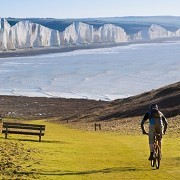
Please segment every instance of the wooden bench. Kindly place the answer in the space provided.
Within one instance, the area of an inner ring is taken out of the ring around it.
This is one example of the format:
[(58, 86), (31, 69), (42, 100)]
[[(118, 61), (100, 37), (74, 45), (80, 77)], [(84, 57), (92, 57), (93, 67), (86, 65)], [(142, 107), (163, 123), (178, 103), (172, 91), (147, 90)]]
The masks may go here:
[(19, 123), (3, 122), (2, 133), (6, 134), (5, 135), (5, 139), (7, 139), (8, 134), (20, 134), (31, 135), (35, 135), (39, 136), (39, 143), (41, 140), (41, 136), (44, 136), (45, 132), (44, 133), (45, 129), (45, 125), (29, 124)]

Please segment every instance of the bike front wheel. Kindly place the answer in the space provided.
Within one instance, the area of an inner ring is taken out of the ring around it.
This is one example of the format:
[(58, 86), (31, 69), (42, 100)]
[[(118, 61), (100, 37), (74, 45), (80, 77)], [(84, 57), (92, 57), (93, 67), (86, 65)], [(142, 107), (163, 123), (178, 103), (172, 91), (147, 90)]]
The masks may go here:
[(155, 167), (156, 162), (156, 158), (155, 157), (152, 161), (151, 159), (151, 167)]

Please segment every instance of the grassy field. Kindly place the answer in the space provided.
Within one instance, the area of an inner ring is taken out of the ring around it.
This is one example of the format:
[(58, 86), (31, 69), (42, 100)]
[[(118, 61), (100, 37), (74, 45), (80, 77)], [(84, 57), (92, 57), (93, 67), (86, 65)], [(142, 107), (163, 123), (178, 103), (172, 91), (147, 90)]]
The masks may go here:
[(0, 173), (1, 179), (63, 179), (89, 179), (93, 180), (100, 179), (128, 179), (139, 179), (137, 180), (146, 179), (160, 179), (177, 180), (180, 176), (180, 141), (179, 134), (169, 135), (164, 136), (162, 154), (163, 155), (160, 170), (153, 170), (150, 166), (148, 159), (149, 154), (148, 143), (148, 137), (141, 135), (120, 135), (116, 133), (99, 131), (93, 132), (84, 131), (70, 128), (65, 125), (54, 124), (43, 121), (35, 121), (32, 123), (42, 124), (46, 124), (46, 132), (40, 143), (38, 142), (38, 137), (34, 136), (12, 135), (11, 134), (6, 141), (1, 133), (0, 142), (1, 159), (0, 164)]

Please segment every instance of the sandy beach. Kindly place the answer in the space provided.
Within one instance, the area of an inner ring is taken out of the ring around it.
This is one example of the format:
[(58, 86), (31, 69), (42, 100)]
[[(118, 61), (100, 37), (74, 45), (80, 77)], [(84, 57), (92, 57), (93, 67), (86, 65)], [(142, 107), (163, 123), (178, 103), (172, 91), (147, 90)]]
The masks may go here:
[(92, 49), (103, 48), (107, 48), (125, 45), (129, 45), (129, 43), (113, 44), (115, 43), (111, 44), (110, 43), (108, 44), (97, 44), (75, 45), (73, 47), (73, 45), (66, 47), (51, 47), (33, 48), (21, 49), (5, 51), (0, 51), (0, 58), (15, 57), (35, 56), (40, 55), (55, 53), (69, 52), (77, 50), (86, 49)]
[(42, 47), (34, 48), (18, 49), (14, 50), (0, 51), (0, 58), (17, 57), (34, 56), (47, 54), (56, 53), (69, 52), (77, 50), (88, 49), (106, 48), (110, 48), (120, 46), (125, 46), (137, 44), (157, 43), (172, 43), (175, 41), (179, 41), (180, 43), (180, 38), (176, 38), (178, 37), (174, 38), (167, 38), (151, 40), (135, 41), (130, 42), (114, 43), (95, 44), (74, 45), (69, 46), (53, 47)]

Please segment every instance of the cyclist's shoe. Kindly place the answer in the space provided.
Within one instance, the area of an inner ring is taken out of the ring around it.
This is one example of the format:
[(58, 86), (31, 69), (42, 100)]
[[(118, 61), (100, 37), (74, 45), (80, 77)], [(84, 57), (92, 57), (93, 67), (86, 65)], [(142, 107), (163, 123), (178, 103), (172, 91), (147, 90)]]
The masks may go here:
[(151, 152), (149, 159), (147, 160), (151, 160), (149, 161), (154, 160), (153, 152), (152, 154)]

